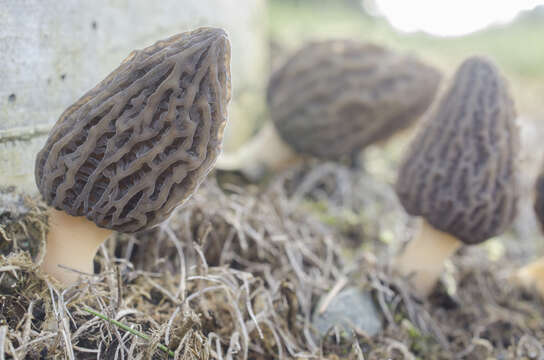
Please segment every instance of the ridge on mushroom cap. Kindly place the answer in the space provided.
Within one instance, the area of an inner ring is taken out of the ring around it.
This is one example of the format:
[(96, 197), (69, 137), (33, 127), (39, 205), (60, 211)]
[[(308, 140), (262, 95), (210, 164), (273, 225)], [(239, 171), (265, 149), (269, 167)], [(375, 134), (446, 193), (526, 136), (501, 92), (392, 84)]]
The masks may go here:
[(396, 192), (402, 204), (411, 215), (424, 217), (435, 228), (450, 233), (465, 243), (472, 244), (481, 242), (504, 231), (516, 215), (519, 192), (515, 166), (519, 145), (518, 127), (515, 123), (516, 113), (507, 85), (494, 64), (482, 57), (470, 57), (459, 67), (449, 88), (431, 114), (414, 140), (400, 168), (396, 185)]
[(119, 67), (64, 112), (51, 131), (46, 143), (37, 156), (35, 174), (38, 187), (47, 204), (74, 216), (85, 216), (99, 226), (123, 232), (134, 232), (148, 228), (165, 220), (175, 208), (186, 200), (194, 192), (210, 170), (220, 152), (223, 132), (227, 118), (227, 105), (230, 99), (230, 46), (226, 33), (221, 29), (201, 28), (196, 30), (172, 36), (146, 48), (132, 52)]
[(303, 47), (287, 60), (270, 78), (267, 91), (267, 99), (271, 117), (281, 137), (296, 151), (324, 158), (335, 159), (359, 150), (372, 143), (387, 138), (396, 131), (408, 127), (421, 115), (431, 103), (441, 79), (439, 71), (410, 56), (401, 56), (380, 46), (346, 39), (315, 42)]

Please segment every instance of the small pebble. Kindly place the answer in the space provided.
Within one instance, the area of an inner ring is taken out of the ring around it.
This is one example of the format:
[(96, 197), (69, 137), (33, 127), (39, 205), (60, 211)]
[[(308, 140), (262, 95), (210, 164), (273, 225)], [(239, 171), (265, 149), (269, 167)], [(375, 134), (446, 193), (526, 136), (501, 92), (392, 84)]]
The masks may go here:
[(355, 288), (347, 288), (336, 295), (327, 307), (324, 313), (318, 315), (318, 309), (314, 314), (312, 322), (318, 333), (322, 339), (332, 327), (336, 325), (341, 334), (349, 339), (353, 336), (352, 328), (357, 328), (363, 331), (369, 336), (373, 336), (379, 333), (383, 327), (383, 320), (379, 310), (374, 301), (370, 292)]

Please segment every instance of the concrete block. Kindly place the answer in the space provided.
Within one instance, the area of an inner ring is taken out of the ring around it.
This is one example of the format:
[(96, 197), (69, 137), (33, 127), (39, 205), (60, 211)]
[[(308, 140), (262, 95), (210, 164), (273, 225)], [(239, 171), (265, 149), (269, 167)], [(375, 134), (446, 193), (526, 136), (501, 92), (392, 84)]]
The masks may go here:
[(262, 111), (267, 57), (264, 26), (265, 0), (163, 0), (159, 1), (137, 0), (98, 0), (88, 1), (66, 0), (0, 0), (0, 185), (16, 185), (20, 190), (35, 192), (33, 173), (34, 157), (43, 143), (48, 130), (64, 110), (109, 73), (134, 49), (142, 48), (170, 35), (201, 26), (216, 26), (226, 28), (232, 41), (233, 103), (231, 107), (231, 122), (226, 134), (226, 148), (243, 140), (247, 133), (238, 130), (239, 125), (251, 122), (254, 114), (237, 105), (238, 99), (251, 102), (254, 112)]

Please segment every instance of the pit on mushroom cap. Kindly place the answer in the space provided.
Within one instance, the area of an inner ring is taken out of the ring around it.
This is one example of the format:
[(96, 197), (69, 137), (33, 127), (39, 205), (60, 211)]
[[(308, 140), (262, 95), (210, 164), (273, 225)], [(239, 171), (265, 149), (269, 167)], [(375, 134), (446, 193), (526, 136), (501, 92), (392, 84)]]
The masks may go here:
[(42, 268), (64, 283), (70, 283), (77, 277), (77, 273), (58, 270), (59, 261), (68, 261), (67, 255), (79, 260), (68, 263), (76, 270), (92, 273), (92, 260), (97, 248), (113, 230), (124, 232), (135, 232), (155, 226), (164, 220), (195, 191), (211, 169), (221, 149), (223, 131), (227, 118), (227, 105), (230, 99), (230, 46), (226, 33), (221, 29), (201, 28), (162, 40), (142, 50), (132, 52), (117, 69), (65, 111), (50, 132), (48, 140), (36, 159), (36, 183), (47, 204), (57, 210), (52, 210), (47, 252)]
[(234, 153), (221, 155), (216, 166), (224, 170), (240, 170), (250, 178), (255, 179), (262, 175), (265, 169), (277, 171), (307, 156), (335, 160), (355, 154), (368, 145), (388, 138), (394, 133), (411, 125), (429, 106), (437, 90), (441, 77), (437, 70), (410, 56), (402, 56), (379, 46), (350, 40), (331, 40), (311, 43), (303, 47), (287, 60), (285, 64), (272, 74), (268, 84), (267, 99), (271, 121), (247, 144)]
[(471, 57), (463, 62), (457, 71), (449, 88), (432, 112), (415, 139), (400, 168), (396, 185), (396, 191), (401, 203), (409, 214), (422, 217), (424, 221), (419, 234), (411, 241), (395, 263), (396, 270), (403, 275), (414, 275), (415, 292), (422, 296), (428, 295), (441, 273), (444, 261), (463, 244), (477, 244), (503, 232), (511, 223), (516, 215), (518, 196), (518, 182), (515, 170), (519, 144), (518, 128), (515, 123), (516, 113), (506, 82), (495, 65), (485, 58)]

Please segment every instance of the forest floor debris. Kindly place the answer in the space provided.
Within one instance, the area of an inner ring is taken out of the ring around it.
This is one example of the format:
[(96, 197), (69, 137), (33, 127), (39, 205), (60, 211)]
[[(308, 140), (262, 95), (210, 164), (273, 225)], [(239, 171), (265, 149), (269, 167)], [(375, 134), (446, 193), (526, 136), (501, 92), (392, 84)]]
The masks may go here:
[[(0, 347), (7, 358), (128, 359), (296, 359), (317, 358), (340, 359), (538, 359), (544, 357), (544, 303), (532, 293), (515, 287), (508, 282), (508, 275), (517, 265), (508, 255), (508, 247), (497, 256), (485, 246), (464, 249), (450, 261), (440, 284), (429, 299), (422, 301), (411, 296), (408, 284), (390, 274), (388, 260), (410, 236), (414, 223), (401, 209), (390, 186), (375, 179), (364, 171), (330, 163), (305, 165), (259, 186), (215, 180), (213, 175), (185, 206), (158, 228), (135, 235), (117, 235), (102, 246), (95, 263), (97, 275), (84, 277), (74, 286), (61, 290), (36, 268), (46, 223), (42, 204), (31, 199), (21, 199), (26, 206), (0, 213)], [(357, 287), (371, 294), (384, 321), (384, 330), (371, 337), (356, 328), (350, 335), (333, 328), (321, 339), (312, 325), (312, 316), (319, 308), (321, 299), (349, 287)], [(145, 340), (89, 313), (87, 308), (149, 336)], [(162, 345), (174, 353), (173, 357), (161, 350)], [(35, 250), (18, 244), (38, 244)]]

